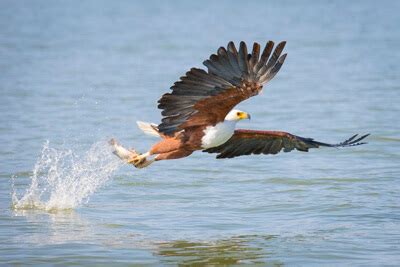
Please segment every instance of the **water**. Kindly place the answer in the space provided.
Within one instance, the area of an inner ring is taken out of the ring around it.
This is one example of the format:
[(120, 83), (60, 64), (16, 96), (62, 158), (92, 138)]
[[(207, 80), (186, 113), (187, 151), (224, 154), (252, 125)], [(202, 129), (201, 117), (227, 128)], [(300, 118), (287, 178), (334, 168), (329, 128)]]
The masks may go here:
[(105, 142), (99, 142), (93, 145), (87, 153), (82, 157), (77, 156), (70, 150), (57, 150), (49, 146), (49, 142), (45, 142), (40, 156), (34, 167), (33, 172), (30, 178), (31, 182), (30, 186), (20, 199), (14, 187), (15, 176), (13, 182), (13, 210), (36, 209), (43, 209), (48, 211), (55, 210), (72, 209), (77, 207), (90, 196), (109, 179), (115, 170), (123, 164), (113, 155), (111, 147)]
[[(400, 260), (400, 150), (400, 106), (400, 60), (399, 1), (337, 1), (329, 3), (307, 1), (211, 2), (165, 2), (161, 1), (131, 2), (82, 1), (78, 3), (43, 1), (28, 2), (2, 1), (0, 5), (0, 249), (0, 264), (75, 264), (164, 265), (217, 264), (302, 265), (396, 265)], [(279, 129), (329, 142), (341, 141), (355, 133), (371, 133), (368, 145), (345, 149), (320, 149), (306, 153), (294, 152), (271, 156), (244, 157), (228, 160), (215, 160), (213, 155), (198, 153), (178, 161), (160, 162), (140, 171), (120, 164), (110, 152), (106, 140), (113, 137), (143, 152), (156, 140), (139, 132), (135, 120), (159, 122), (160, 114), (155, 103), (174, 81), (192, 66), (200, 67), (203, 60), (229, 41), (265, 42), (269, 40), (287, 40), (288, 57), (280, 72), (265, 89), (263, 94), (241, 104), (239, 108), (252, 114), (252, 121), (241, 123), (240, 128)]]

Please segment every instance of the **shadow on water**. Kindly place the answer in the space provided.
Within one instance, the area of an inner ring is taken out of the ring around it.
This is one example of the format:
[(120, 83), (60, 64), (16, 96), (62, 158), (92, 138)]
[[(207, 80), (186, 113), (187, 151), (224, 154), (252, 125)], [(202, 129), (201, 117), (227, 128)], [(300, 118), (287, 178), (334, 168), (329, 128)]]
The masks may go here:
[[(26, 243), (33, 247), (47, 248), (50, 244), (59, 246), (53, 250), (54, 259), (40, 259), (38, 263), (60, 262), (69, 261), (83, 263), (85, 259), (63, 254), (63, 250), (68, 248), (71, 244), (88, 246), (88, 244), (100, 243), (105, 248), (104, 254), (110, 253), (110, 249), (130, 252), (126, 255), (119, 258), (119, 262), (132, 263), (137, 261), (136, 257), (140, 257), (144, 248), (154, 256), (148, 261), (163, 265), (184, 266), (232, 266), (241, 265), (264, 266), (284, 266), (282, 262), (276, 259), (273, 249), (276, 236), (270, 235), (241, 235), (210, 241), (177, 240), (173, 241), (155, 241), (134, 232), (130, 228), (123, 225), (96, 223), (81, 217), (75, 210), (47, 211), (32, 209), (30, 210), (13, 210), (16, 227), (27, 227), (22, 221), (27, 221), (30, 226), (27, 230), (31, 234), (11, 238), (11, 243), (16, 244)], [(17, 264), (23, 263), (23, 259), (15, 259), (10, 257), (8, 261)], [(98, 257), (97, 262), (110, 263), (108, 258)], [(103, 251), (101, 247), (93, 246)], [(30, 257), (29, 253), (24, 257)]]
[(268, 255), (272, 253), (267, 250), (271, 246), (270, 242), (275, 236), (245, 235), (236, 236), (226, 239), (217, 240), (212, 242), (194, 242), (182, 240), (167, 242), (162, 242), (158, 243), (157, 255), (162, 257), (160, 260), (166, 264), (176, 264), (180, 266), (201, 266), (205, 265), (210, 266), (238, 265), (247, 264), (265, 266), (283, 266), (282, 262), (275, 260), (268, 259)]

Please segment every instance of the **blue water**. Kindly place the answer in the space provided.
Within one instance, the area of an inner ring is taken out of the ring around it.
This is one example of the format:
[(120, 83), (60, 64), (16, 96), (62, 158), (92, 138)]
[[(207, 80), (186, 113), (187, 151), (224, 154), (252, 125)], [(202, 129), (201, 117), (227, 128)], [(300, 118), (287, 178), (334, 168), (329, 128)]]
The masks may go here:
[[(398, 1), (200, 1), (118, 1), (0, 1), (0, 264), (61, 264), (204, 265), (345, 265), (358, 266), (397, 265), (400, 260), (400, 74), (400, 22)], [(110, 152), (105, 140), (115, 137), (128, 146), (144, 152), (156, 140), (142, 134), (135, 124), (136, 120), (159, 122), (161, 117), (156, 105), (158, 98), (191, 67), (201, 67), (201, 62), (230, 40), (263, 43), (269, 40), (286, 40), (288, 57), (279, 74), (265, 88), (263, 94), (243, 103), (238, 107), (252, 114), (252, 121), (240, 122), (240, 128), (281, 130), (327, 142), (341, 141), (355, 133), (371, 133), (367, 145), (345, 149), (319, 149), (307, 153), (295, 152), (269, 156), (253, 156), (217, 161), (214, 156), (198, 152), (183, 160), (158, 162), (147, 169), (139, 170), (120, 164)]]

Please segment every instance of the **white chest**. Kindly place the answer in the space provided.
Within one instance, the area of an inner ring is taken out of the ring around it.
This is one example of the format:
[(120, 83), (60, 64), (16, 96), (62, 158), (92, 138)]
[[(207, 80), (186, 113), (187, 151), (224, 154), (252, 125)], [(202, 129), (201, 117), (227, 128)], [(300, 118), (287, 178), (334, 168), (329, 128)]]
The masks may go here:
[(234, 133), (236, 122), (232, 121), (225, 121), (220, 123), (219, 123), (214, 126), (208, 126), (204, 131), (205, 134), (202, 138), (202, 147), (205, 149), (218, 146), (224, 143), (230, 139)]

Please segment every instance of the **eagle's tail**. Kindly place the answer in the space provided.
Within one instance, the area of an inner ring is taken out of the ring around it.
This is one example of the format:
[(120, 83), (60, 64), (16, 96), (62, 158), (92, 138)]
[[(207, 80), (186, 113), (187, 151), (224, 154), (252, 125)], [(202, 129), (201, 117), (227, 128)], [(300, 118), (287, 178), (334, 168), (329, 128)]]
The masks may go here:
[(149, 135), (158, 137), (162, 137), (160, 133), (156, 124), (139, 121), (137, 121), (137, 124), (138, 126), (144, 133)]

